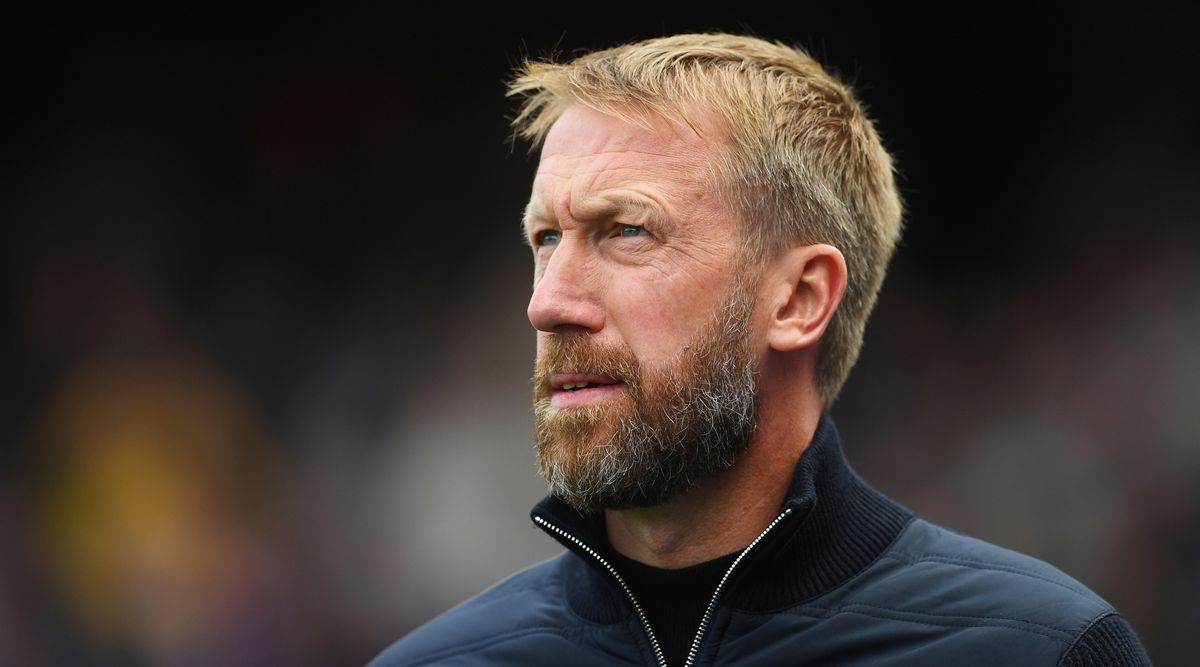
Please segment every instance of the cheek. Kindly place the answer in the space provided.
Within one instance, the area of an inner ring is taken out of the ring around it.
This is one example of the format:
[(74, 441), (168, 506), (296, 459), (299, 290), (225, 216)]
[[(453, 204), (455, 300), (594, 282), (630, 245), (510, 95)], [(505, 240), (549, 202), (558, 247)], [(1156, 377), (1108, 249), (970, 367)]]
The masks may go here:
[(674, 356), (691, 341), (696, 332), (707, 319), (703, 315), (704, 307), (712, 296), (698, 293), (678, 294), (661, 280), (642, 283), (627, 289), (610, 300), (611, 321), (617, 324), (621, 336), (642, 362), (653, 366)]

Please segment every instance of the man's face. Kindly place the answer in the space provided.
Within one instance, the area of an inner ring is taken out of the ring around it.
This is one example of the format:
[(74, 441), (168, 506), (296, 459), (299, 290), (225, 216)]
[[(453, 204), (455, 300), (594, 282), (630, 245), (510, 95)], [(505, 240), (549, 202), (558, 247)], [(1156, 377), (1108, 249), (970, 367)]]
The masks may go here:
[(751, 336), (755, 284), (736, 264), (737, 220), (708, 189), (711, 147), (693, 131), (663, 122), (653, 132), (575, 104), (556, 122), (546, 139), (525, 222), (535, 257), (535, 286), (527, 314), (538, 332), (535, 402), (540, 466), (553, 491), (575, 506), (587, 510), (660, 504), (706, 476), (729, 467), (748, 443), (754, 424), (756, 351)]

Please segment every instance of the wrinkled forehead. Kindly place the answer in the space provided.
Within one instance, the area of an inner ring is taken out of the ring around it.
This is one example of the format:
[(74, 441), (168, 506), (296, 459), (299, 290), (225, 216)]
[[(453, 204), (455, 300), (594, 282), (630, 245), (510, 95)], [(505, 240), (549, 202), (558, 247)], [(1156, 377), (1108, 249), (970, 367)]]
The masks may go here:
[(543, 156), (548, 146), (553, 150), (571, 150), (581, 152), (592, 152), (606, 148), (642, 149), (668, 147), (678, 150), (698, 149), (716, 140), (720, 134), (716, 125), (700, 113), (683, 116), (665, 116), (652, 111), (620, 107), (609, 110), (599, 110), (579, 102), (569, 105), (551, 127), (543, 144)]
[(561, 188), (595, 190), (636, 185), (665, 187), (682, 190), (708, 187), (714, 172), (716, 131), (657, 116), (643, 117), (623, 117), (601, 112), (577, 103), (569, 107), (552, 126), (543, 145), (533, 189), (532, 207), (543, 206), (542, 201), (563, 195)]

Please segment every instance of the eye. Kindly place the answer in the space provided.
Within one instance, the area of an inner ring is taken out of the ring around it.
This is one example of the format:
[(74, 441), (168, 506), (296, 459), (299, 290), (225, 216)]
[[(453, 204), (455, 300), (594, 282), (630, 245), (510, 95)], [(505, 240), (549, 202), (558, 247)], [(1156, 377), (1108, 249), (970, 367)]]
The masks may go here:
[(633, 237), (649, 235), (649, 233), (645, 228), (638, 226), (625, 224), (619, 227), (620, 235), (625, 238), (631, 238)]
[(536, 233), (534, 239), (534, 243), (535, 247), (557, 244), (561, 238), (561, 232), (553, 230), (547, 230)]

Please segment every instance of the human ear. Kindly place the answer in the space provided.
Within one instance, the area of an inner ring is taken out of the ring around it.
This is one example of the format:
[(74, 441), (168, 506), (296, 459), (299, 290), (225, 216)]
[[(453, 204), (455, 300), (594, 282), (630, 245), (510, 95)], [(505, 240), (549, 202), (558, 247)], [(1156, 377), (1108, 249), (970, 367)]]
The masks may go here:
[(773, 295), (771, 318), (768, 323), (767, 342), (774, 351), (785, 352), (814, 347), (823, 335), (844, 293), (847, 282), (847, 270), (844, 255), (836, 248), (827, 244), (798, 245), (785, 251), (772, 264), (770, 273)]

